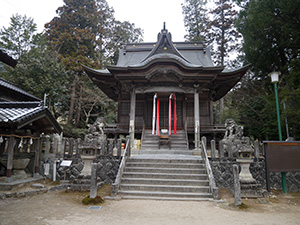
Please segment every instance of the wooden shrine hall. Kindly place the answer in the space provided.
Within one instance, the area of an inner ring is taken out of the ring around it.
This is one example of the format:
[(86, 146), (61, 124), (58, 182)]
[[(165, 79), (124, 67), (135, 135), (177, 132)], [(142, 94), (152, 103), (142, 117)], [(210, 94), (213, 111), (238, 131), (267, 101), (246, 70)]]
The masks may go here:
[[(215, 126), (213, 120), (213, 102), (222, 98), (241, 78), (247, 70), (247, 66), (232, 70), (227, 69), (223, 66), (214, 66), (211, 57), (209, 49), (205, 47), (203, 42), (172, 42), (172, 35), (164, 27), (158, 35), (157, 42), (149, 43), (133, 43), (125, 45), (120, 51), (117, 65), (107, 66), (107, 69), (101, 70), (92, 69), (84, 66), (85, 71), (93, 82), (110, 98), (118, 102), (118, 123), (115, 127), (105, 130), (116, 135), (130, 133), (132, 141), (134, 137), (141, 138), (141, 148), (147, 148), (147, 138), (164, 135), (169, 136), (181, 135), (186, 142), (181, 148), (199, 148), (200, 134), (213, 138), (220, 134), (224, 134), (225, 130), (224, 126)], [(171, 147), (175, 149), (176, 145), (171, 143)]]

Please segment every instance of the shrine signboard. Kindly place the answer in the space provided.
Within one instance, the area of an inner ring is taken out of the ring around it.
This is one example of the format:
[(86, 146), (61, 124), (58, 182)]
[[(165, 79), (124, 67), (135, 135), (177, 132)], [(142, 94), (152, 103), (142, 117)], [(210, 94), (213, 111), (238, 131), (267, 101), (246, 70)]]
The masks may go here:
[(298, 141), (287, 142), (283, 141), (267, 141), (263, 142), (264, 146), (264, 150), (266, 170), (267, 187), (268, 191), (270, 190), (269, 177), (269, 172), (296, 172), (300, 171), (300, 142)]

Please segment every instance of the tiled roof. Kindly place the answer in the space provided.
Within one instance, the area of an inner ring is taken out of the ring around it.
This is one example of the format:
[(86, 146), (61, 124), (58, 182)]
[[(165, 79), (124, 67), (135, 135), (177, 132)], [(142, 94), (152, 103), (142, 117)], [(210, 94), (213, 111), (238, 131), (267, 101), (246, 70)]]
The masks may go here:
[[(11, 126), (13, 123), (18, 129), (23, 127), (32, 122), (37, 121), (43, 118), (47, 121), (46, 123), (53, 127), (55, 132), (60, 132), (62, 131), (59, 125), (53, 116), (52, 116), (47, 107), (43, 106), (40, 105), (40, 102), (0, 102), (0, 127), (3, 126)], [(39, 128), (42, 129), (42, 127)]]
[(32, 98), (32, 100), (37, 101), (41, 101), (41, 99), (40, 99), (35, 96), (28, 93), (20, 88), (16, 86), (10, 82), (0, 78), (0, 88), (3, 87), (11, 90), (15, 92), (17, 92), (28, 97)]
[(42, 106), (41, 107), (39, 102), (3, 102), (5, 103), (0, 103), (0, 123), (8, 123), (12, 122), (13, 123), (18, 122), (25, 118), (27, 118), (34, 115), (39, 112), (43, 111), (46, 108)]

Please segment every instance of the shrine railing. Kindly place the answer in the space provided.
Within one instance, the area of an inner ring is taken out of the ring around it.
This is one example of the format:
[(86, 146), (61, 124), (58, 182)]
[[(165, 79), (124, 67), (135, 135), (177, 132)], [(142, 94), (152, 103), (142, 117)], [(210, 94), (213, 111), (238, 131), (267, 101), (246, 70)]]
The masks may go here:
[(130, 139), (128, 135), (126, 138), (126, 144), (123, 155), (122, 160), (119, 167), (117, 175), (115, 181), (112, 186), (112, 196), (115, 196), (119, 190), (122, 176), (123, 175), (126, 164), (127, 158), (130, 157)]
[(210, 189), (214, 199), (219, 199), (219, 190), (216, 184), (212, 170), (210, 164), (207, 154), (207, 151), (206, 146), (204, 140), (201, 140), (201, 145), (202, 157), (205, 162), (206, 171), (209, 179)]

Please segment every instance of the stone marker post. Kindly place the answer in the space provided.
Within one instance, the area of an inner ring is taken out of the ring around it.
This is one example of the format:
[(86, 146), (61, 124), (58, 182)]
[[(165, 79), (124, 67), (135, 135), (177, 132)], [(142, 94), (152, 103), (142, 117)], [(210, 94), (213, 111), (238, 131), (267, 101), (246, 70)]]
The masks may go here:
[(219, 141), (219, 158), (224, 158), (224, 150), (223, 141)]
[(66, 146), (66, 138), (62, 138), (61, 151), (61, 158), (63, 158), (65, 154)]
[(91, 170), (91, 179), (90, 194), (90, 198), (96, 198), (97, 194), (97, 172), (98, 164), (96, 163), (92, 163), (91, 166), (92, 167)]
[(121, 147), (122, 143), (122, 141), (123, 140), (119, 139), (117, 141), (117, 157), (119, 157), (120, 159), (121, 155), (121, 149), (122, 145)]
[(71, 157), (73, 156), (73, 145), (74, 139), (73, 138), (69, 138), (69, 145), (68, 156)]
[(227, 148), (228, 156), (229, 158), (233, 158), (233, 147), (231, 142), (227, 143)]
[(52, 153), (57, 154), (58, 150), (58, 146), (59, 136), (58, 134), (54, 134), (53, 137), (53, 138)]
[(50, 141), (50, 137), (51, 136), (47, 135), (45, 137), (45, 143), (46, 141), (45, 146), (45, 155), (49, 154), (50, 152), (51, 142)]
[(112, 156), (113, 154), (114, 140), (115, 139), (109, 139), (108, 142), (109, 140), (108, 145), (108, 155)]
[(234, 183), (234, 198), (235, 206), (240, 206), (241, 204), (241, 190), (239, 178), (239, 168), (237, 164), (236, 164), (234, 165), (233, 166)]
[(211, 140), (211, 157), (212, 159), (216, 158), (216, 145), (215, 140)]
[(78, 155), (76, 156), (81, 155), (80, 149), (79, 146), (81, 143), (81, 138), (77, 138), (76, 141), (76, 146), (75, 144), (76, 151), (76, 155)]

